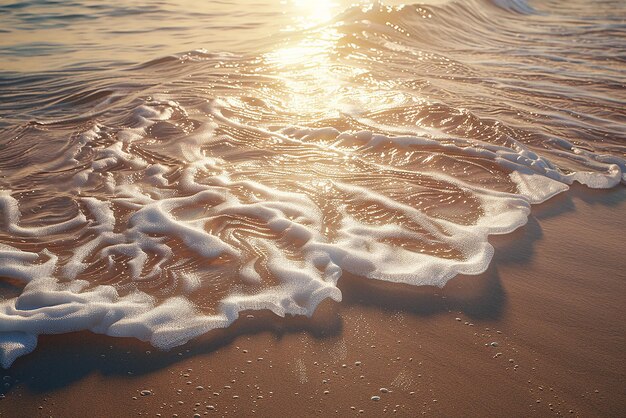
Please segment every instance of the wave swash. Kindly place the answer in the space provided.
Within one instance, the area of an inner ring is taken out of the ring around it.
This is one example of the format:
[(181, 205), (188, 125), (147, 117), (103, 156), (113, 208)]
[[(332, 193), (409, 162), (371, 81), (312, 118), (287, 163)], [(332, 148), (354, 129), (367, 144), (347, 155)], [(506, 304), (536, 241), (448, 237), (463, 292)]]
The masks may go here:
[(436, 6), (416, 5), (351, 8), (327, 23), (274, 37), (263, 53), (253, 55), (194, 51), (129, 67), (96, 71), (92, 68), (3, 75), (0, 79), (0, 338), (0, 362), (6, 369), (18, 357), (34, 350), (38, 335), (84, 330), (144, 340), (166, 350), (216, 328), (228, 327), (243, 310), (269, 310), (278, 315), (311, 315), (323, 299), (342, 300), (337, 283), (343, 272), (375, 280), (441, 287), (457, 274), (479, 274), (487, 268), (494, 251), (487, 239), (490, 234), (506, 234), (525, 224), (532, 204), (541, 203), (577, 182), (592, 188), (610, 188), (626, 182), (625, 25), (609, 17), (583, 19), (575, 1), (557, 10), (536, 9), (521, 1), (469, 1)]

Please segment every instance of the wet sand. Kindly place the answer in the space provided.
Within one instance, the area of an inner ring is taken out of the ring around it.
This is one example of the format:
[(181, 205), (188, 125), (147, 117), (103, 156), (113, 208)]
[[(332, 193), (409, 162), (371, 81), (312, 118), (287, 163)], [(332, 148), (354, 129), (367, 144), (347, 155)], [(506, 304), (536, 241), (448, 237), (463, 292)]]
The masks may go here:
[(406, 416), (536, 416), (623, 416), (626, 412), (625, 380), (626, 326), (626, 264), (622, 240), (626, 227), (626, 188), (595, 192), (576, 186), (570, 191), (534, 208), (528, 224), (511, 235), (490, 238), (497, 252), (489, 270), (481, 276), (456, 277), (444, 289), (420, 288), (368, 281), (355, 277), (342, 277), (340, 284), (344, 297), (343, 303), (325, 302), (312, 318), (277, 319), (271, 315), (244, 316), (233, 326), (165, 354), (132, 339), (118, 339), (86, 333), (42, 337), (35, 352), (17, 360), (11, 369), (2, 372), (4, 398), (0, 400), (0, 416), (194, 416), (275, 416), (352, 415), (379, 416), (384, 413)]

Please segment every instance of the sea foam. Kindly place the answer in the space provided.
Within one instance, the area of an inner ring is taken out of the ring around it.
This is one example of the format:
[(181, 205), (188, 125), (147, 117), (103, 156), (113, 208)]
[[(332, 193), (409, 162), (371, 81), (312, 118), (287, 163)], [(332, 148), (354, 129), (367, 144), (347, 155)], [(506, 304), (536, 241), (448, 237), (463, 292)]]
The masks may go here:
[[(8, 189), (0, 193), (4, 232), (10, 236), (40, 240), (78, 230), (82, 238), (75, 244), (68, 242), (55, 253), (46, 247), (35, 253), (4, 244), (0, 249), (0, 275), (24, 284), (19, 296), (0, 302), (0, 357), (3, 368), (35, 348), (38, 334), (88, 330), (113, 336), (136, 337), (165, 350), (216, 328), (228, 327), (243, 310), (267, 309), (279, 315), (311, 315), (322, 299), (342, 300), (337, 283), (343, 271), (377, 280), (422, 285), (442, 286), (457, 274), (479, 274), (486, 269), (494, 252), (487, 239), (490, 234), (506, 234), (525, 224), (532, 203), (539, 203), (565, 190), (575, 179), (593, 187), (610, 187), (620, 180), (620, 159), (593, 163), (606, 168), (604, 172), (561, 174), (546, 160), (519, 144), (517, 150), (483, 143), (454, 145), (454, 141), (412, 136), (393, 137), (367, 132), (341, 132), (336, 129), (284, 128), (278, 131), (249, 126), (225, 116), (226, 104), (213, 101), (205, 112), (225, 127), (254, 130), (269, 145), (277, 141), (296, 155), (309, 155), (297, 163), (298, 170), (281, 173), (277, 165), (286, 154), (265, 165), (277, 177), (267, 186), (259, 167), (246, 168), (247, 161), (231, 163), (226, 153), (188, 153), (178, 169), (149, 161), (131, 152), (127, 144), (148, 141), (147, 129), (157, 121), (170, 119), (179, 105), (166, 102), (154, 106), (161, 111), (142, 105), (134, 112), (142, 127), (118, 132), (117, 142), (93, 151), (91, 162), (86, 165), (75, 157), (102, 134), (98, 126), (80, 136), (71, 160), (82, 169), (64, 181), (79, 205), (78, 213), (69, 219), (42, 225), (23, 225), (19, 199)], [(490, 160), (499, 165), (511, 191), (495, 190), (456, 175), (405, 163), (400, 167), (370, 154), (374, 150), (418, 152), (423, 148)], [(229, 144), (233, 139), (217, 132), (217, 123), (209, 122), (189, 137), (176, 138), (178, 150), (184, 150), (186, 145)], [(213, 296), (213, 308), (205, 309), (193, 302), (195, 293), (211, 292), (212, 281), (228, 281), (227, 290)], [(166, 296), (139, 286), (167, 278), (184, 284)], [(117, 286), (102, 284), (107, 276), (89, 269), (99, 262), (111, 269), (122, 269)], [(384, 185), (390, 181), (416, 188), (414, 196), (390, 195)], [(427, 210), (411, 204), (426, 189), (436, 205)], [(89, 180), (101, 183), (108, 194), (85, 193)], [(440, 200), (450, 197), (453, 214), (437, 213)], [(173, 272), (178, 264), (191, 260), (196, 267)], [(291, 179), (300, 176), (304, 186), (299, 192)], [(269, 146), (256, 151), (266, 156), (275, 154)], [(473, 200), (470, 206), (454, 202), (462, 198)], [(125, 174), (110, 176), (113, 167)], [(332, 201), (331, 209), (321, 201)], [(328, 173), (317, 171), (326, 165)]]
[[(541, 203), (579, 183), (595, 189), (626, 184), (626, 150), (623, 145), (624, 101), (612, 97), (625, 80), (605, 53), (612, 43), (590, 38), (584, 60), (569, 59), (581, 52), (543, 38), (571, 19), (551, 19), (522, 1), (475, 1), (427, 7), (423, 5), (354, 7), (325, 24), (289, 34), (252, 56), (195, 51), (96, 76), (89, 72), (40, 75), (40, 99), (33, 94), (32, 78), (18, 76), (2, 85), (16, 102), (10, 109), (2, 102), (0, 151), (0, 364), (8, 368), (15, 359), (34, 350), (39, 335), (87, 330), (112, 336), (133, 337), (167, 350), (215, 329), (229, 327), (243, 311), (268, 310), (278, 315), (311, 315), (323, 300), (342, 300), (340, 277), (346, 272), (368, 280), (441, 287), (458, 274), (475, 275), (485, 271), (495, 253), (488, 236), (509, 233), (526, 224), (532, 205)], [(587, 60), (593, 61), (594, 79), (581, 83)], [(586, 21), (569, 29), (576, 32), (590, 23)]]

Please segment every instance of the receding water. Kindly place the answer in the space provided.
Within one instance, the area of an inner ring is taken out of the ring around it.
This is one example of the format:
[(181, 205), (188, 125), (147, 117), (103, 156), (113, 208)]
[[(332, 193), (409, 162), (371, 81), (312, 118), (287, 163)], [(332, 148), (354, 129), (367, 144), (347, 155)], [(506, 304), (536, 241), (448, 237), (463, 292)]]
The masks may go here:
[(13, 2), (0, 6), (0, 293), (0, 357), (5, 367), (35, 347), (38, 335), (87, 329), (115, 336), (132, 336), (166, 349), (233, 322), (243, 310), (269, 309), (279, 315), (311, 314), (323, 299), (342, 300), (337, 282), (343, 272), (374, 280), (440, 286), (458, 274), (479, 274), (486, 269), (494, 252), (487, 235), (509, 233), (525, 223), (531, 207), (578, 183), (594, 188), (622, 187), (626, 180), (626, 4), (622, 2), (487, 0), (438, 2), (434, 4), (346, 4), (330, 1), (129, 2), (125, 5), (86, 0)]

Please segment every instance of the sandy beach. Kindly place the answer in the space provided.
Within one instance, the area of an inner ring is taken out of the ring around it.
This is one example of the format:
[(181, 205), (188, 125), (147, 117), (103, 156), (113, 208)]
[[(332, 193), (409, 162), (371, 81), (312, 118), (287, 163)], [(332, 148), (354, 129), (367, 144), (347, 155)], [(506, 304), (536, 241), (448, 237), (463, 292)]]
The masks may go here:
[(16, 361), (12, 368), (2, 372), (5, 397), (0, 402), (1, 416), (236, 416), (395, 415), (460, 416), (621, 416), (626, 408), (624, 353), (626, 349), (623, 298), (626, 288), (622, 240), (626, 225), (626, 190), (591, 191), (576, 186), (571, 191), (534, 208), (528, 224), (511, 235), (490, 238), (497, 251), (489, 271), (481, 276), (455, 278), (442, 289), (408, 287), (344, 276), (339, 283), (345, 297), (342, 303), (325, 302), (312, 318), (281, 319), (269, 314), (246, 315), (229, 329), (211, 334), (165, 354), (146, 344), (87, 333), (42, 337), (37, 351)]

